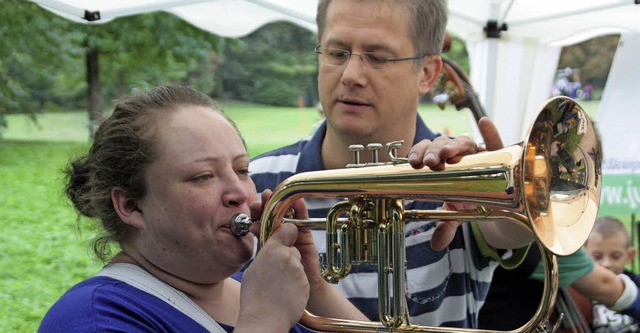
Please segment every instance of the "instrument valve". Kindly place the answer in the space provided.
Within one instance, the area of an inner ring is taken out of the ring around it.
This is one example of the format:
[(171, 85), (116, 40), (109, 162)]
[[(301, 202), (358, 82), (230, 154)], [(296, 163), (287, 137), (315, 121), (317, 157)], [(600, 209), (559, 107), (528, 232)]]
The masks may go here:
[(348, 147), (348, 149), (353, 155), (353, 163), (347, 164), (347, 168), (371, 166), (377, 166), (387, 164), (398, 164), (409, 163), (407, 158), (398, 157), (398, 150), (403, 144), (405, 140), (399, 140), (390, 142), (384, 145), (387, 151), (390, 161), (386, 163), (380, 162), (379, 155), (379, 151), (383, 148), (383, 145), (379, 143), (370, 143), (365, 147), (371, 151), (371, 162), (367, 163), (362, 163), (360, 157), (361, 153), (365, 148), (362, 144), (353, 144)]
[(378, 143), (370, 143), (367, 145), (367, 149), (371, 151), (372, 155), (371, 156), (371, 162), (366, 164), (368, 166), (376, 166), (384, 164), (379, 162), (379, 150), (383, 148), (382, 144)]
[(347, 168), (360, 167), (366, 166), (364, 165), (366, 164), (361, 164), (360, 161), (360, 153), (363, 149), (364, 151), (364, 146), (360, 144), (353, 144), (348, 147), (348, 150), (352, 152), (353, 154), (354, 159), (354, 163), (350, 164), (347, 165)]
[(399, 140), (397, 141), (393, 141), (386, 144), (386, 147), (392, 164), (397, 164), (408, 163), (408, 158), (404, 158), (398, 157), (397, 152), (399, 148), (403, 145), (404, 141), (405, 140)]

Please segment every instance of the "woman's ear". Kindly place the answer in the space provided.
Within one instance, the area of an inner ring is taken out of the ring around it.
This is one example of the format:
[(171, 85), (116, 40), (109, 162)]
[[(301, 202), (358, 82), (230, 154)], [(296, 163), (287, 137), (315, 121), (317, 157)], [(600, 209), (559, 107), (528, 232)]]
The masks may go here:
[(137, 229), (145, 229), (145, 223), (144, 216), (138, 205), (137, 201), (129, 197), (127, 191), (119, 187), (114, 187), (111, 191), (111, 198), (115, 211), (123, 222)]

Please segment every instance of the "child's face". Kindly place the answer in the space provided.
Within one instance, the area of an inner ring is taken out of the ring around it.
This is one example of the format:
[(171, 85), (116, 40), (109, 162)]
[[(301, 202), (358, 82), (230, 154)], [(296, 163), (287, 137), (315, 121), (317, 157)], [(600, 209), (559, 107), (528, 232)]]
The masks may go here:
[(628, 248), (628, 241), (626, 237), (623, 233), (618, 233), (608, 237), (604, 237), (600, 234), (595, 233), (590, 236), (586, 245), (586, 252), (595, 262), (617, 274), (622, 273), (625, 265), (631, 262), (635, 254), (635, 248)]

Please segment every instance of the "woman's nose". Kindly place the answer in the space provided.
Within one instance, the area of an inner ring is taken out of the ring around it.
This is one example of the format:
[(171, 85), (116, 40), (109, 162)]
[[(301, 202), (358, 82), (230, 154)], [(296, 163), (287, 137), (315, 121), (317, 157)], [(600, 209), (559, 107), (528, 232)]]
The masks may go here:
[(228, 180), (225, 184), (224, 192), (222, 196), (223, 204), (226, 206), (239, 206), (243, 204), (247, 203), (250, 197), (256, 193), (251, 193), (251, 187), (246, 184), (247, 182), (240, 179), (236, 176)]

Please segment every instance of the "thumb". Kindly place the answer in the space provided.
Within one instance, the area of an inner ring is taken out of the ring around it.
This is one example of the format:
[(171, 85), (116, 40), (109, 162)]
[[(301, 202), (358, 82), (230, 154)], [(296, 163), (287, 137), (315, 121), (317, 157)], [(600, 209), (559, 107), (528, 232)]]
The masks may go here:
[(439, 221), (433, 233), (431, 241), (431, 246), (433, 250), (439, 251), (444, 250), (451, 242), (454, 238), (458, 227), (461, 223), (456, 220), (448, 220), (446, 221)]
[(298, 236), (298, 230), (296, 226), (292, 224), (287, 223), (283, 224), (274, 231), (272, 235), (267, 241), (265, 245), (272, 243), (278, 243), (288, 247), (290, 247), (294, 245)]
[(504, 148), (504, 146), (498, 130), (493, 121), (487, 117), (482, 117), (478, 123), (478, 128), (480, 131), (487, 149), (485, 150), (492, 151)]

